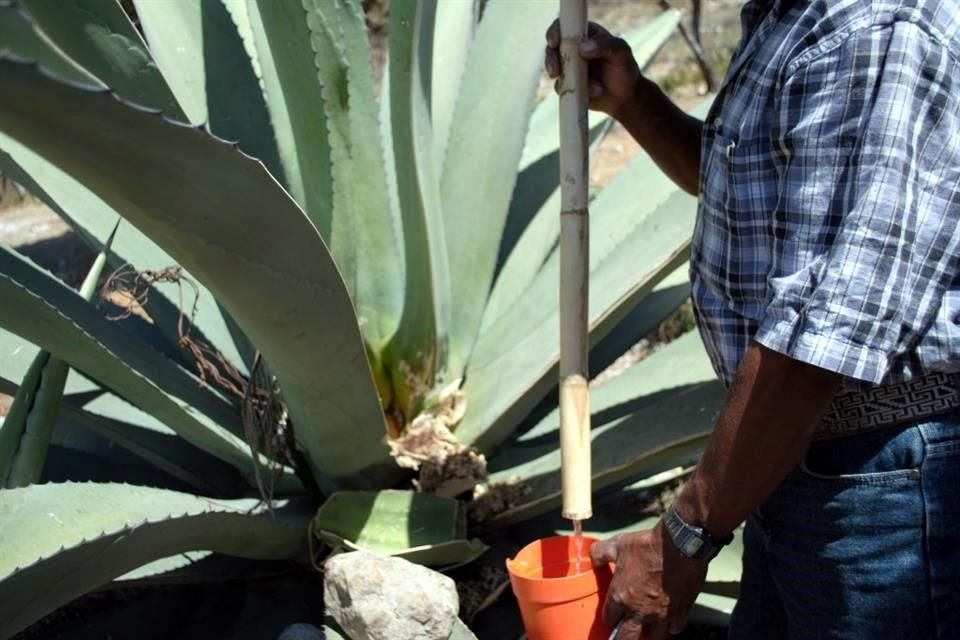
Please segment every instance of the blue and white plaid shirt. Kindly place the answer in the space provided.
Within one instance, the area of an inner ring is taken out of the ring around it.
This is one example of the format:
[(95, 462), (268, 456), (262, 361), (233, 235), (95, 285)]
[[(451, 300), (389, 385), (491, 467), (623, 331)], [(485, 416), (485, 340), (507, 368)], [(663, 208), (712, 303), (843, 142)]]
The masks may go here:
[(789, 357), (843, 374), (850, 389), (902, 381), (933, 371), (960, 369), (960, 19), (960, 0), (753, 0), (742, 11), (743, 36), (725, 80), (704, 126), (700, 208), (693, 241), (691, 274), (695, 312), (707, 350), (720, 377), (728, 384), (752, 340)]

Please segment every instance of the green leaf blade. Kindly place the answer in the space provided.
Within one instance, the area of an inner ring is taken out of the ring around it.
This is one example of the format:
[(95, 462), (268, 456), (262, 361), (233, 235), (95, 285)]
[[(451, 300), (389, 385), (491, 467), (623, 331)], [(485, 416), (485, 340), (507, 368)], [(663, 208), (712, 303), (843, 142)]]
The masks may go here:
[(451, 276), (450, 372), (459, 378), (473, 348), (494, 274), (497, 252), (510, 200), (542, 66), (542, 51), (529, 45), (529, 34), (543, 28), (556, 13), (556, 6), (545, 2), (518, 3), (499, 0), (491, 0), (487, 5), (470, 52), (451, 128), (441, 182), (441, 197)]
[(0, 538), (3, 542), (0, 557), (0, 636), (8, 637), (72, 599), (153, 560), (189, 551), (208, 550), (249, 558), (272, 559), (291, 558), (303, 552), (306, 541), (305, 530), (306, 520), (296, 507), (275, 509), (275, 518), (257, 512), (257, 500), (216, 501), (177, 492), (115, 484), (69, 483), (37, 485), (0, 492)]
[[(213, 290), (247, 334), (258, 344), (276, 373), (295, 426), (295, 434), (320, 484), (373, 485), (397, 474), (383, 440), (385, 425), (352, 304), (334, 263), (311, 222), (265, 170), (263, 166), (201, 130), (177, 125), (150, 113), (132, 109), (107, 94), (89, 92), (54, 81), (23, 65), (4, 61), (0, 63), (0, 79), (15, 91), (0, 106), (0, 129), (21, 139), (50, 161), (63, 167), (106, 201), (124, 208), (124, 217), (146, 233)], [(67, 101), (76, 107), (65, 114), (57, 107)], [(99, 159), (95, 164), (85, 160), (92, 152)]]
[[(418, 396), (405, 378), (414, 377), (420, 386), (432, 389), (444, 371), (448, 353), (448, 336), (450, 317), (450, 287), (447, 251), (434, 154), (432, 125), (429, 114), (432, 41), (436, 4), (401, 0), (391, 6), (391, 38), (389, 66), (389, 98), (393, 157), (404, 239), (406, 299), (397, 334), (388, 349), (388, 365), (397, 372), (394, 386), (398, 392)], [(400, 399), (405, 412), (415, 409), (420, 398)], [(404, 369), (412, 373), (410, 377), (400, 373)]]

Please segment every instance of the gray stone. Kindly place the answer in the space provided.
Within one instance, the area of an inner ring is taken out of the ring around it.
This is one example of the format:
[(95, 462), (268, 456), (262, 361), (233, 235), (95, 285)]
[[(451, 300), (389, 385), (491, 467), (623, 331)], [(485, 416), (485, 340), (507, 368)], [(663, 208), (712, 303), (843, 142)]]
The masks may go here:
[(287, 626), (281, 633), (277, 640), (328, 640), (325, 634), (321, 629), (311, 624), (301, 623), (298, 623)]
[(448, 577), (405, 560), (364, 551), (357, 551), (337, 555), (326, 561), (325, 568), (324, 595), (327, 611), (353, 640), (448, 640), (458, 613), (459, 603), (454, 581)]

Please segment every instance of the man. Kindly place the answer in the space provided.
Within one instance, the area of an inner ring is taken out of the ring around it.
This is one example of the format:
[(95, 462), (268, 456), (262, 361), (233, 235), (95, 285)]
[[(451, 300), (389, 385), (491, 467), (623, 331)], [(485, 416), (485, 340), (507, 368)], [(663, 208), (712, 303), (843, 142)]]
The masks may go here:
[[(728, 394), (704, 456), (673, 506), (653, 530), (624, 534), (595, 546), (594, 562), (615, 561), (617, 570), (602, 614), (609, 624), (622, 623), (618, 639), (663, 638), (679, 632), (703, 583), (709, 559), (745, 519), (742, 592), (731, 622), (730, 637), (737, 640), (960, 638), (960, 392), (956, 372), (960, 357), (960, 0), (752, 0), (742, 9), (743, 36), (706, 122), (684, 114), (639, 71), (626, 43), (593, 24), (579, 51), (589, 61), (591, 106), (616, 118), (679, 186), (700, 197), (691, 257), (692, 294), (701, 337)], [(552, 77), (560, 74), (558, 25), (547, 32), (546, 68)]]

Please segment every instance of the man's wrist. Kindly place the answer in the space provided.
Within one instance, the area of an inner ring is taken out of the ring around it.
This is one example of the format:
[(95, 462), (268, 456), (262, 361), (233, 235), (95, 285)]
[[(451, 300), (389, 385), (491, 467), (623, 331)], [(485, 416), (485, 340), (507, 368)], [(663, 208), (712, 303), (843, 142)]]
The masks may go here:
[(709, 507), (706, 497), (708, 493), (702, 485), (702, 480), (696, 472), (693, 476), (687, 481), (673, 503), (678, 515), (686, 522), (693, 526), (702, 528), (714, 539), (721, 540), (729, 537), (736, 525), (732, 527), (721, 524), (718, 514), (713, 513)]
[(641, 74), (637, 78), (631, 97), (620, 105), (610, 116), (635, 135), (635, 137), (655, 133), (661, 126), (665, 116), (665, 101), (670, 102), (658, 85)]
[(659, 523), (669, 540), (679, 553), (689, 560), (699, 562), (709, 562), (718, 555), (722, 548), (731, 542), (733, 538), (732, 533), (720, 539), (713, 536), (701, 527), (692, 524), (684, 520), (678, 513), (675, 504), (667, 508)]

